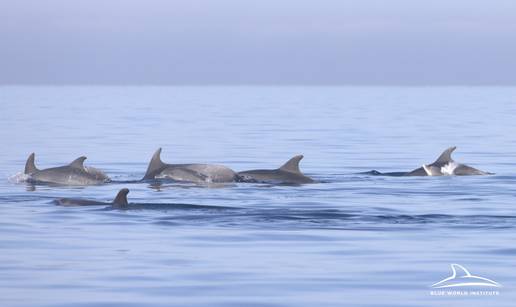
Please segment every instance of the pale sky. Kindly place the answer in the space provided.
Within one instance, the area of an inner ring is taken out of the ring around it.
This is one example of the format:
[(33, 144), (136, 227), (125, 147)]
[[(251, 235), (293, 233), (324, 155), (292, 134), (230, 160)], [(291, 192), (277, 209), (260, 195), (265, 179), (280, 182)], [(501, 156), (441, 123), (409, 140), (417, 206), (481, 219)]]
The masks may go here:
[(316, 1), (288, 0), (203, 0), (0, 0), (0, 84), (315, 84), (406, 85), (516, 85), (516, 0), (376, 0), (320, 0)]

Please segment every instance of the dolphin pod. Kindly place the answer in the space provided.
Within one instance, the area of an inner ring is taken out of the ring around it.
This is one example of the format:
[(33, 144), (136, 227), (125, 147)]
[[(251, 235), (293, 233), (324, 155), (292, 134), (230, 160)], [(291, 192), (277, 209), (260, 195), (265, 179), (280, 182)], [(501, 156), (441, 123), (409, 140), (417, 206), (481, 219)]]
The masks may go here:
[[(315, 182), (313, 179), (303, 174), (299, 168), (299, 164), (304, 155), (296, 155), (280, 167), (276, 169), (259, 169), (236, 172), (224, 165), (194, 163), (186, 164), (166, 164), (161, 159), (161, 147), (152, 156), (142, 181), (166, 179), (180, 182), (203, 183), (221, 183), (238, 182), (288, 184), (302, 184)], [(35, 155), (33, 152), (27, 160), (24, 173), (28, 176), (28, 181), (34, 183), (69, 185), (93, 185), (111, 182), (110, 178), (101, 171), (95, 168), (82, 165), (87, 158), (83, 155), (67, 165), (39, 170), (35, 164)], [(361, 174), (393, 176), (455, 176), (478, 175), (488, 175), (492, 174), (455, 161), (451, 157), (452, 152), (457, 148), (455, 146), (447, 149), (432, 163), (426, 164), (409, 172), (392, 172), (382, 173), (375, 170)]]
[(313, 182), (312, 179), (302, 174), (299, 168), (299, 163), (303, 156), (299, 155), (292, 158), (279, 168), (270, 170), (250, 170), (237, 173), (226, 166), (210, 164), (167, 164), (161, 161), (161, 148), (159, 148), (152, 157), (145, 174), (142, 180), (163, 179), (169, 179), (180, 182), (209, 183), (248, 182), (279, 183), (296, 184)]

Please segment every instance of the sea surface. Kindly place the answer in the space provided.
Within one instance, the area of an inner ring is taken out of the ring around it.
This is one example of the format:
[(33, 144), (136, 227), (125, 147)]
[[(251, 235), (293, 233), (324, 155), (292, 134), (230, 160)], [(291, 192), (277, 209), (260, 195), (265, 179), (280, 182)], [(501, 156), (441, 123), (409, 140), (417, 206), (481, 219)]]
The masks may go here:
[[(221, 87), (82, 86), (51, 87), (0, 86), (0, 306), (74, 306), (454, 306), (516, 306), (516, 87)], [(166, 163), (218, 163), (236, 170), (278, 167), (296, 154), (302, 154), (301, 171), (317, 180), (317, 184), (281, 185), (238, 183), (223, 185), (201, 185), (167, 182), (157, 184), (139, 182), (155, 149), (163, 147), (162, 158)], [(85, 187), (30, 185), (23, 181), (23, 166), (30, 152), (36, 152), (36, 166), (45, 168), (67, 164), (81, 155), (89, 157), (84, 164), (104, 170), (114, 181), (109, 184)], [(468, 177), (390, 177), (359, 174), (368, 171), (408, 171), (434, 161), (445, 148), (457, 145), (454, 159), (496, 175)], [(431, 285), (452, 275), (450, 264), (460, 264), (472, 274), (496, 281), (501, 287), (433, 289)], [(120, 188), (130, 188), (129, 202), (138, 205), (127, 211), (105, 207), (58, 207), (55, 198), (70, 197), (111, 201)], [(461, 292), (443, 293), (436, 290), (456, 290)]]

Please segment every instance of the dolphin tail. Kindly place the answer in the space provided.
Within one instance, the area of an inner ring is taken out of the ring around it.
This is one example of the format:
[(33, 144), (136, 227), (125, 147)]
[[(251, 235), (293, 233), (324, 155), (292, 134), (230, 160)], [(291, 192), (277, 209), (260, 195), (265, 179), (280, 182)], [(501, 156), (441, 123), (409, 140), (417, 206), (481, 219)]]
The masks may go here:
[(39, 170), (37, 168), (35, 165), (35, 153), (31, 153), (26, 162), (24, 173), (25, 174), (31, 174)]
[(436, 161), (431, 164), (446, 163), (453, 162), (453, 160), (451, 156), (452, 152), (458, 147), (454, 146), (445, 150), (439, 157)]
[(83, 169), (84, 169), (84, 165), (83, 164), (87, 157), (83, 156), (81, 156), (70, 163), (69, 166), (74, 168)]
[(278, 169), (289, 172), (298, 174), (302, 174), (299, 167), (299, 164), (301, 160), (305, 156), (301, 155), (296, 155), (298, 156), (295, 156), (289, 160), (283, 165)]
[(154, 154), (152, 157), (147, 169), (145, 176), (144, 175), (143, 180), (148, 179), (152, 179), (155, 177), (156, 173), (160, 171), (165, 165), (161, 160), (160, 156), (162, 148), (159, 148)]

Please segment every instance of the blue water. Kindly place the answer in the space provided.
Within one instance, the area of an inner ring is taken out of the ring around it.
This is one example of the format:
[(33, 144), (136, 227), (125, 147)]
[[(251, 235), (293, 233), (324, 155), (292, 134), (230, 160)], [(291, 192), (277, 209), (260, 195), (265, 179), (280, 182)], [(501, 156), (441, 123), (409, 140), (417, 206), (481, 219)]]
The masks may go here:
[[(5, 87), (0, 87), (0, 297), (1, 306), (315, 306), (515, 306), (516, 268), (516, 87), (82, 87)], [(278, 167), (295, 154), (304, 154), (300, 169), (320, 183), (297, 186), (240, 183), (212, 186), (172, 183), (120, 183), (142, 178), (150, 158), (157, 147), (163, 147), (162, 159), (169, 163), (197, 162), (225, 164), (235, 170)], [(82, 155), (89, 157), (85, 164), (104, 170), (115, 181), (111, 184), (87, 187), (31, 186), (18, 180), (28, 155), (36, 151), (36, 166), (46, 168), (65, 164)], [(365, 171), (407, 171), (433, 161), (447, 146), (458, 146), (453, 158), (497, 175), (477, 177), (387, 177), (356, 174)], [(431, 285), (449, 276), (452, 262), (466, 266), (471, 273), (500, 282), (499, 295), (469, 296), (431, 296)], [(109, 202), (121, 187), (130, 188), (129, 202), (152, 204), (125, 211), (99, 207), (57, 207), (53, 199), (72, 196)]]

